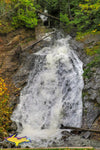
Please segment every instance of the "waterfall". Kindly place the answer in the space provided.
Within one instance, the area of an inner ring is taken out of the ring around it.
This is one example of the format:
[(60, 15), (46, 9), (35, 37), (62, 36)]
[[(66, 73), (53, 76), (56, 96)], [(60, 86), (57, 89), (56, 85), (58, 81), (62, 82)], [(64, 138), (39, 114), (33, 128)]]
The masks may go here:
[(83, 71), (82, 67), (82, 63), (72, 49), (69, 44), (69, 40), (71, 40), (70, 36), (65, 37), (55, 40), (54, 44), (44, 48), (34, 54), (35, 58), (35, 64), (29, 75), (27, 84), (21, 92), (20, 97), (20, 102), (15, 110), (12, 115), (11, 119), (17, 123), (18, 128), (19, 136), (26, 136), (32, 139), (31, 147), (47, 147), (52, 145), (54, 141), (60, 146), (61, 144), (62, 130), (60, 129), (61, 125), (68, 126), (81, 127), (82, 119), (82, 98), (83, 80), (82, 75)]

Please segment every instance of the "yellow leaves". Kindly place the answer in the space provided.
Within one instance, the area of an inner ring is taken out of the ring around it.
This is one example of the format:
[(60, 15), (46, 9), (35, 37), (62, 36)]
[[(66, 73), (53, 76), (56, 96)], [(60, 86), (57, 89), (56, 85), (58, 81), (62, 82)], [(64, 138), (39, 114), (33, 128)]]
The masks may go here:
[(83, 6), (81, 5), (83, 4), (79, 4), (79, 7)]
[(5, 93), (7, 89), (5, 84), (4, 79), (3, 80), (0, 76), (0, 96), (1, 96)]
[(97, 31), (97, 29), (96, 29), (92, 31), (93, 33)]
[(79, 8), (80, 6), (82, 10), (87, 9), (89, 8), (88, 4), (79, 4)]
[[(10, 114), (12, 113), (12, 110), (9, 106), (9, 95), (7, 85), (5, 83), (4, 79), (0, 77), (0, 132), (6, 133), (7, 135), (6, 128), (8, 127), (9, 123)], [(1, 135), (2, 137), (2, 134)]]
[(1, 0), (1, 1), (6, 3), (7, 4), (11, 3), (11, 0)]
[(1, 89), (3, 88), (0, 88), (0, 95), (1, 97), (4, 93), (5, 92)]
[(93, 4), (95, 5), (91, 5), (88, 7), (92, 10), (98, 10), (100, 8), (100, 4)]
[(1, 76), (0, 79), (0, 137), (2, 137), (6, 136), (9, 129), (9, 127), (11, 123), (10, 117), (12, 113), (13, 107), (10, 107), (10, 103), (12, 100), (10, 96), (12, 96), (15, 92), (15, 95), (18, 95), (20, 90), (20, 89), (15, 87), (11, 81), (9, 81), (9, 78), (5, 78), (5, 81)]
[(84, 0), (87, 2), (84, 4), (79, 4), (79, 6), (81, 9), (81, 11), (85, 11), (86, 13), (86, 9), (88, 11), (93, 10), (98, 11), (96, 10), (100, 9), (100, 2), (94, 3), (96, 4), (91, 4), (91, 2), (90, 4), (91, 0)]
[(6, 3), (10, 3), (12, 1), (8, 0), (5, 0)]
[(87, 55), (94, 56), (97, 54), (98, 54), (98, 49), (100, 49), (100, 42), (96, 42), (96, 44), (91, 48), (87, 47), (85, 50), (87, 54)]
[(94, 49), (88, 48), (86, 48), (86, 51), (87, 55), (93, 56), (95, 53), (93, 50)]

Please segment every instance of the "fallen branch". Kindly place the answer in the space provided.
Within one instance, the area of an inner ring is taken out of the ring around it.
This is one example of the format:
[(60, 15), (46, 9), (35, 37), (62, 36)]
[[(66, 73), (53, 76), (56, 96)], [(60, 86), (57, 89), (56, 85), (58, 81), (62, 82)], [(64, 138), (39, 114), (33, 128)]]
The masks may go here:
[(41, 11), (36, 9), (35, 11), (46, 16), (56, 20), (61, 21), (60, 19), (47, 13), (45, 13)]
[(25, 48), (24, 49), (24, 50), (31, 49), (37, 44), (39, 43), (48, 37), (56, 32), (57, 31), (55, 31), (51, 33), (39, 40)]
[(61, 129), (73, 129), (79, 131), (86, 131), (93, 132), (100, 133), (100, 131), (99, 130), (89, 129), (81, 128), (75, 127), (65, 126), (61, 126)]

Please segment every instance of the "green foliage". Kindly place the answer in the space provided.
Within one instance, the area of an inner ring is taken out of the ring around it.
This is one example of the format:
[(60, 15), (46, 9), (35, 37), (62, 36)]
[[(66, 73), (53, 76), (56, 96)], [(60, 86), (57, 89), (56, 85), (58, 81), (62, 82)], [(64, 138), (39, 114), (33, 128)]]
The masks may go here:
[(60, 13), (60, 20), (65, 23), (66, 23), (66, 26), (69, 22), (69, 19), (67, 14), (64, 14)]
[[(81, 10), (81, 12), (82, 12), (84, 16), (88, 16), (88, 19), (86, 21), (88, 21), (83, 24), (88, 24), (87, 28), (88, 27), (87, 29), (91, 28), (91, 30), (97, 29), (99, 32), (100, 28), (100, 0), (94, 0), (96, 1), (89, 0), (85, 0), (85, 2), (84, 3), (80, 3), (79, 6)], [(85, 21), (84, 19), (82, 20)]]
[(11, 8), (9, 2), (10, 4), (9, 0), (0, 0), (0, 15), (4, 14), (8, 12), (9, 12), (9, 11)]
[(5, 11), (5, 2), (4, 1), (0, 1), (0, 15), (4, 13)]
[(60, 5), (59, 0), (43, 0), (45, 1), (41, 0), (38, 0), (38, 5), (39, 3), (42, 9), (46, 9), (49, 11), (47, 12), (54, 15), (54, 12), (57, 17), (59, 13), (60, 15)]
[(77, 27), (77, 30), (80, 31), (86, 31), (88, 28), (90, 24), (89, 20), (89, 16), (85, 16), (81, 11), (77, 10), (76, 9), (75, 14), (73, 21), (72, 19), (70, 23)]
[(100, 29), (100, 0), (94, 0), (96, 1), (90, 0), (62, 0), (64, 1), (56, 0), (47, 0), (41, 1), (43, 0), (38, 0), (38, 4), (40, 5), (43, 10), (46, 9), (48, 10), (48, 14), (49, 13), (56, 16), (56, 17), (60, 17), (60, 20), (64, 22), (66, 22), (66, 26), (73, 26), (73, 28), (76, 28), (78, 32), (83, 32), (95, 30), (99, 31)]
[[(2, 0), (0, 2), (0, 8), (1, 6), (0, 13), (6, 12), (5, 11), (9, 8), (13, 9), (13, 12), (10, 13), (12, 20), (12, 24), (16, 27), (23, 25), (29, 28), (33, 28), (36, 24), (37, 26), (37, 20), (36, 16), (35, 9), (38, 9), (44, 11), (46, 8), (48, 11), (48, 13), (57, 17), (59, 17), (62, 22), (66, 23), (66, 28), (71, 27), (70, 30), (72, 30), (72, 28), (79, 32), (85, 32), (95, 31), (100, 31), (100, 0), (62, 0), (64, 1), (58, 0), (9, 0), (12, 2), (9, 4), (7, 4)], [(52, 22), (57, 22), (53, 20)], [(60, 26), (60, 23), (59, 24)]]
[(97, 0), (93, 1), (89, 0), (91, 1), (85, 0), (86, 1), (79, 0), (81, 1), (77, 0), (75, 1), (73, 0), (68, 4), (69, 6), (69, 12), (66, 12), (69, 14), (70, 20), (70, 24), (73, 24), (77, 29), (77, 31), (82, 32), (91, 31), (95, 29), (100, 30), (100, 23), (99, 25), (100, 21), (99, 19), (100, 17), (100, 1)]
[(87, 47), (85, 50), (87, 54), (88, 55), (93, 56), (94, 55), (95, 56), (96, 55), (97, 60), (99, 56), (100, 58), (100, 42), (96, 42), (96, 43), (93, 47), (89, 48)]
[(91, 55), (89, 56), (93, 55), (94, 57), (94, 58), (91, 62), (87, 64), (87, 66), (84, 70), (84, 72), (83, 76), (86, 78), (90, 78), (92, 76), (93, 70), (92, 68), (95, 67), (99, 67), (100, 65), (100, 42), (97, 42), (93, 47), (89, 49), (90, 48), (86, 48), (87, 55)]
[(93, 60), (89, 63), (87, 65), (86, 69), (84, 69), (83, 77), (84, 75), (84, 77), (89, 79), (92, 75), (93, 72), (91, 68), (95, 67), (99, 67), (100, 61), (100, 57), (95, 57), (94, 60)]
[(33, 2), (33, 0), (22, 0), (24, 1), (20, 0), (16, 1), (17, 0), (12, 0), (13, 4), (12, 2), (12, 6), (14, 6), (14, 10), (15, 10), (12, 16), (12, 25), (15, 25), (13, 26), (18, 27), (22, 25), (27, 27), (30, 28), (34, 28), (37, 24), (37, 20), (35, 12), (35, 8)]
[(83, 77), (84, 75), (84, 77), (89, 79), (92, 75), (91, 67), (93, 67), (94, 63), (94, 61), (92, 61), (92, 62), (87, 64), (87, 66), (84, 70)]
[(8, 20), (4, 19), (3, 19), (1, 20), (0, 21), (0, 34), (6, 34), (14, 30), (14, 27), (10, 24)]
[(54, 14), (56, 15), (60, 13), (59, 1), (57, 0), (46, 0), (47, 6), (48, 13), (49, 12), (52, 14), (56, 13)]

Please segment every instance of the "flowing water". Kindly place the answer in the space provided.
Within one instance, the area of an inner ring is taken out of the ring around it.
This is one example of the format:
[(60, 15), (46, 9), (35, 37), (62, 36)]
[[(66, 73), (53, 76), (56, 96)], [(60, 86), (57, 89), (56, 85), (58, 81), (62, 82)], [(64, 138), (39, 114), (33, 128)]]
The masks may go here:
[(13, 121), (16, 121), (18, 128), (19, 136), (26, 136), (32, 139), (31, 147), (43, 147), (52, 146), (54, 141), (60, 147), (62, 140), (61, 142), (62, 134), (62, 130), (60, 129), (61, 125), (68, 126), (81, 127), (82, 119), (82, 96), (83, 80), (82, 75), (83, 71), (82, 67), (82, 63), (72, 49), (69, 44), (69, 40), (71, 40), (70, 35), (65, 38), (61, 38), (56, 40), (52, 46), (45, 47), (38, 52), (34, 54), (35, 56), (35, 64), (29, 75), (27, 84), (21, 92), (20, 97), (20, 102), (17, 107), (13, 113), (12, 118)]

